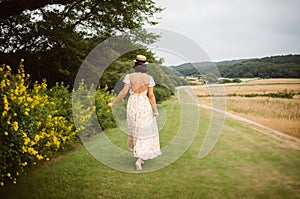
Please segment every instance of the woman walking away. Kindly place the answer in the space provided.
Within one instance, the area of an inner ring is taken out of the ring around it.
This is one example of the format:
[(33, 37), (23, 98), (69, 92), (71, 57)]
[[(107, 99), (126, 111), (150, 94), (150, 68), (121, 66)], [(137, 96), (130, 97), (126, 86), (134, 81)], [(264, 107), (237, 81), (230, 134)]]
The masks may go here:
[(125, 83), (123, 89), (113, 101), (107, 105), (111, 107), (117, 102), (125, 97), (129, 90), (130, 96), (127, 103), (127, 112), (128, 134), (128, 147), (133, 153), (134, 157), (137, 157), (137, 160), (135, 164), (137, 170), (142, 170), (142, 164), (144, 164), (143, 160), (152, 159), (156, 157), (161, 154), (160, 147), (158, 130), (156, 120), (159, 114), (157, 110), (155, 97), (153, 91), (153, 87), (156, 85), (153, 79), (150, 75), (146, 74), (147, 70), (147, 61), (145, 56), (141, 55), (137, 55), (134, 66), (134, 72), (126, 75), (123, 81)]

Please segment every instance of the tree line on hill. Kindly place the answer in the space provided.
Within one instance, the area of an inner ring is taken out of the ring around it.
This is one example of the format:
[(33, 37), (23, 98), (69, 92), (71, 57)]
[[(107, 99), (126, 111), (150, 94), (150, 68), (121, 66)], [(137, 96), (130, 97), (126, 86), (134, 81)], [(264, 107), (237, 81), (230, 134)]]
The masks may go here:
[(300, 55), (284, 55), (280, 56), (276, 56), (266, 57), (258, 59), (245, 59), (229, 61), (217, 62), (207, 62), (191, 63), (187, 63), (177, 66), (171, 66), (177, 73), (183, 76), (204, 76), (208, 74), (213, 74), (217, 77), (230, 78), (251, 78), (255, 77), (266, 78), (300, 78)]

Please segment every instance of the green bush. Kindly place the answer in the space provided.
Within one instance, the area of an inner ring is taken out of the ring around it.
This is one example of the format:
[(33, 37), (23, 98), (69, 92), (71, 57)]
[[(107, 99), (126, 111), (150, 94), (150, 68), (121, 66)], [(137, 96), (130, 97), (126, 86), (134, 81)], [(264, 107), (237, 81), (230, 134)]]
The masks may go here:
[(239, 78), (235, 78), (231, 81), (234, 83), (241, 83), (242, 82)]
[(154, 88), (154, 93), (156, 100), (157, 103), (159, 103), (165, 100), (172, 95), (171, 91), (169, 91), (171, 90), (165, 87), (160, 85), (156, 85)]
[(108, 91), (108, 87), (95, 89), (94, 85), (88, 86), (82, 81), (79, 85), (78, 89), (73, 89), (73, 110), (75, 123), (80, 134), (82, 138), (89, 138), (98, 133), (99, 129), (96, 127), (100, 124), (102, 130), (105, 129), (115, 127), (116, 125), (111, 109), (106, 105), (113, 100), (113, 96), (112, 91)]
[(98, 120), (102, 129), (104, 129), (116, 127), (116, 123), (113, 116), (111, 109), (106, 105), (110, 102), (112, 102), (113, 98), (112, 92), (107, 90), (108, 88), (106, 85), (105, 88), (101, 89), (102, 88), (97, 89), (95, 97), (96, 97), (95, 101), (96, 105), (97, 112), (96, 112)]
[(219, 83), (224, 84), (228, 83), (232, 83), (233, 82), (229, 79), (224, 78), (224, 79), (219, 80)]

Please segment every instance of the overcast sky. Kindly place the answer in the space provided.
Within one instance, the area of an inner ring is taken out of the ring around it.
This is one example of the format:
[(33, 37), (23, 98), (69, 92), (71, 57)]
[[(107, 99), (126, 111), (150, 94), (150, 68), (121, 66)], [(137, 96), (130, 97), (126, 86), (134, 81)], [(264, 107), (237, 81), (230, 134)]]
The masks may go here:
[[(274, 55), (293, 54), (300, 54), (300, 0), (184, 0), (156, 0), (157, 4), (167, 8), (158, 16), (161, 17), (159, 24), (153, 27), (175, 31), (188, 37), (201, 46), (208, 55), (212, 61), (218, 61), (245, 58), (257, 58)], [(167, 54), (158, 52), (158, 56), (164, 56), (166, 65), (173, 65), (180, 64), (183, 60)]]

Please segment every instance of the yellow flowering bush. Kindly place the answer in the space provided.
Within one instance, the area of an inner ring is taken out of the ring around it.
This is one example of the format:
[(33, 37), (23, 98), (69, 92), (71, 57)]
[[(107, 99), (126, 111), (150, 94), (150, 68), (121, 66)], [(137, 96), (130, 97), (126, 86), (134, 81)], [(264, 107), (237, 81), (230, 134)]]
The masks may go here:
[(95, 97), (95, 102), (97, 110), (96, 111), (97, 118), (100, 124), (102, 129), (110, 128), (112, 127), (116, 127), (116, 123), (113, 115), (110, 108), (107, 105), (108, 103), (113, 101), (113, 95), (111, 91), (108, 91), (108, 87), (107, 85), (102, 89), (99, 87), (96, 92)]
[(102, 88), (98, 87), (96, 90), (93, 84), (89, 88), (83, 81), (79, 84), (78, 88), (73, 90), (73, 106), (74, 120), (77, 126), (78, 131), (82, 135), (81, 138), (89, 138), (98, 133), (99, 133), (99, 129), (96, 127), (100, 125), (101, 129), (111, 128), (116, 126), (111, 109), (106, 105), (113, 100), (113, 96), (112, 92), (108, 90), (108, 87)]
[(41, 161), (46, 161), (50, 160), (51, 156), (58, 151), (62, 151), (76, 140), (77, 136), (77, 132), (74, 126), (72, 115), (71, 102), (71, 95), (67, 88), (63, 84), (59, 84), (48, 90), (46, 81), (39, 83), (35, 82), (29, 89), (29, 75), (26, 76), (24, 71), (23, 60), (22, 60), (17, 72), (14, 74), (9, 66), (5, 65), (0, 66), (0, 133), (0, 186), (4, 186), (9, 181), (16, 183), (17, 176), (26, 171), (27, 169)]

